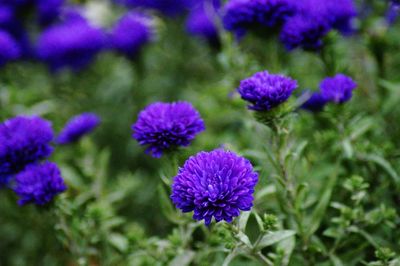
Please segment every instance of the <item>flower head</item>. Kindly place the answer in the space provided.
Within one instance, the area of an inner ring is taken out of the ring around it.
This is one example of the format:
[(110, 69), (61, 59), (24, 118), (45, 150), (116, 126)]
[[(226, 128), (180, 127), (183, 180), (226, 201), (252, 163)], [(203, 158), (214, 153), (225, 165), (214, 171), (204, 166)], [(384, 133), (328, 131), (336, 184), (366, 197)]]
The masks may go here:
[(280, 38), (282, 42), (288, 50), (292, 50), (299, 47), (303, 48), (305, 50), (318, 50), (322, 47), (323, 43), (322, 38), (330, 31), (330, 27), (326, 20), (322, 18), (318, 17), (303, 15), (296, 15), (288, 20), (284, 25), (280, 34)]
[(93, 131), (100, 123), (100, 118), (96, 114), (90, 113), (84, 113), (70, 119), (67, 123), (64, 128), (59, 135), (57, 139), (57, 143), (63, 145), (78, 141), (79, 139)]
[(61, 13), (61, 10), (64, 4), (65, 0), (36, 0), (36, 7), (40, 24), (43, 25), (48, 25), (53, 22), (58, 18)]
[(190, 0), (115, 0), (115, 1), (130, 7), (141, 7), (153, 9), (157, 10), (166, 15), (171, 16), (175, 16), (183, 13), (186, 9), (192, 5), (194, 1)]
[(138, 141), (140, 145), (147, 145), (148, 147), (147, 151), (154, 157), (161, 157), (164, 151), (181, 146), (189, 146), (196, 135), (205, 129), (205, 125), (198, 112), (190, 103), (186, 102), (163, 103), (158, 102), (149, 105), (139, 114), (137, 122), (132, 127), (133, 133), (133, 137)]
[(343, 74), (338, 74), (334, 77), (328, 77), (323, 80), (320, 85), (320, 89), (323, 96), (329, 101), (339, 104), (346, 102), (352, 98), (352, 94), (357, 85), (351, 78)]
[(123, 54), (124, 54), (130, 58), (134, 58), (145, 44), (153, 40), (155, 36), (154, 22), (151, 16), (136, 12), (129, 12), (122, 17), (117, 23), (114, 27), (110, 37), (111, 41), (111, 46), (118, 51)]
[(67, 188), (61, 175), (60, 171), (55, 163), (47, 162), (41, 164), (33, 164), (28, 166), (21, 172), (15, 176), (15, 184), (14, 191), (20, 198), (18, 202), (19, 205), (24, 205), (29, 203), (33, 203), (39, 205), (44, 205), (48, 203), (57, 195), (65, 191)]
[(21, 48), (19, 44), (10, 34), (5, 31), (0, 30), (0, 67), (4, 66), (7, 63), (14, 60), (18, 59), (21, 55)]
[(82, 17), (75, 15), (71, 15), (63, 22), (50, 27), (41, 33), (38, 41), (37, 50), (39, 58), (51, 66), (52, 70), (58, 70), (62, 68), (69, 67), (75, 70), (79, 70), (90, 64), (96, 55), (104, 46), (104, 35), (102, 30), (93, 26)]
[(235, 217), (239, 216), (240, 211), (246, 211), (250, 210), (252, 206), (254, 189), (258, 181), (258, 174), (254, 171), (250, 162), (244, 158), (239, 156), (232, 152), (218, 149), (210, 152), (201, 152), (187, 160), (173, 181), (171, 198), (176, 207), (180, 209), (184, 212), (189, 212), (194, 211), (193, 218), (197, 220), (204, 220), (206, 225), (210, 225), (213, 216), (217, 223), (222, 220), (229, 222)]
[(262, 71), (264, 72), (259, 72), (241, 82), (238, 91), (242, 98), (250, 103), (248, 107), (249, 109), (257, 111), (268, 111), (286, 101), (290, 97), (292, 93), (297, 87), (297, 82), (290, 78), (283, 75), (271, 74), (267, 71)]
[(312, 112), (319, 112), (323, 110), (328, 101), (327, 100), (320, 92), (314, 92), (310, 95), (309, 92), (306, 92), (309, 96), (308, 100), (302, 104), (301, 108)]
[(224, 11), (223, 22), (224, 26), (227, 30), (235, 32), (239, 36), (244, 34), (246, 30), (259, 26), (268, 27), (270, 28), (278, 26), (288, 19), (287, 18), (293, 15), (295, 11), (295, 7), (291, 0), (230, 0), (224, 7)]
[(216, 46), (219, 42), (219, 36), (217, 26), (215, 21), (217, 16), (217, 11), (216, 9), (219, 5), (219, 0), (217, 3), (217, 7), (211, 3), (206, 1), (191, 11), (187, 19), (186, 24), (186, 28), (189, 33), (196, 36), (202, 37), (207, 40), (211, 44)]
[(0, 183), (6, 184), (11, 175), (12, 175), (20, 171), (27, 165), (38, 161), (51, 155), (53, 149), (50, 145), (50, 143), (53, 139), (53, 132), (50, 123), (47, 121), (38, 117), (25, 117), (19, 116), (8, 120), (0, 124)]

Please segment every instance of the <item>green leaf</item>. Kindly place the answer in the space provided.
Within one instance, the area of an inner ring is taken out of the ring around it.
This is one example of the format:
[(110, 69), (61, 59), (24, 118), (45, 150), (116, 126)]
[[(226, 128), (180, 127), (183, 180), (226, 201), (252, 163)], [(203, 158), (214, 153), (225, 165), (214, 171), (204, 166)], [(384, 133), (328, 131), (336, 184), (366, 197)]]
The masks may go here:
[(162, 212), (168, 220), (174, 223), (178, 224), (182, 223), (182, 222), (177, 214), (175, 209), (172, 204), (170, 199), (167, 194), (163, 185), (161, 184), (159, 184), (158, 189), (159, 199)]
[(179, 255), (174, 258), (168, 265), (171, 266), (185, 266), (190, 265), (196, 253), (190, 250), (185, 250)]
[(245, 211), (247, 212), (242, 212), (240, 216), (239, 215), (238, 227), (239, 225), (239, 230), (245, 232), (247, 224), (248, 221), (251, 213), (250, 211)]
[(255, 248), (256, 250), (260, 250), (268, 246), (274, 245), (275, 244), (285, 239), (295, 235), (296, 233), (295, 231), (291, 230), (283, 230), (281, 231), (271, 232), (264, 235), (258, 243), (256, 247)]
[(285, 266), (289, 265), (290, 259), (295, 247), (296, 241), (296, 239), (294, 235), (292, 236), (282, 240), (280, 243), (279, 241), (278, 248), (284, 251), (284, 255), (281, 262), (281, 266)]
[(240, 231), (235, 235), (237, 239), (238, 239), (249, 248), (252, 249), (253, 247), (253, 246), (250, 240), (246, 234), (241, 231)]
[(324, 216), (327, 208), (331, 199), (331, 195), (334, 188), (336, 184), (338, 172), (338, 167), (336, 166), (327, 183), (325, 188), (322, 192), (318, 203), (311, 216), (311, 220), (307, 223), (309, 224), (307, 231), (306, 229), (306, 236), (309, 237), (317, 231)]
[(400, 177), (388, 161), (382, 157), (378, 155), (370, 154), (358, 154), (358, 158), (361, 160), (371, 162), (376, 164), (386, 171), (386, 172), (393, 180), (398, 187), (400, 184)]
[(108, 240), (112, 246), (113, 246), (120, 251), (123, 252), (127, 251), (129, 243), (128, 242), (128, 241), (123, 235), (115, 233), (111, 233), (108, 237)]

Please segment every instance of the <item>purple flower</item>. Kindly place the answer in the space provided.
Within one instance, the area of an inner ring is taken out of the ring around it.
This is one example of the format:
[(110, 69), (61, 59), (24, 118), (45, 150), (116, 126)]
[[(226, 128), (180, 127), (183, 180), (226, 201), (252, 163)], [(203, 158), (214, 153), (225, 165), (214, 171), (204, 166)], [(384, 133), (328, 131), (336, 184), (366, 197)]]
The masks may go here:
[(320, 89), (323, 96), (329, 101), (339, 104), (349, 101), (352, 97), (352, 92), (358, 85), (349, 77), (343, 74), (338, 74), (334, 77), (328, 77), (323, 80), (320, 85)]
[(112, 47), (121, 53), (125, 55), (130, 58), (134, 58), (138, 53), (144, 45), (153, 40), (155, 36), (154, 22), (152, 17), (148, 16), (144, 14), (132, 11), (124, 15), (117, 23), (114, 27), (110, 37)]
[(53, 22), (60, 16), (62, 7), (63, 7), (65, 0), (36, 0), (36, 7), (40, 24), (43, 25), (48, 25)]
[(396, 22), (397, 18), (400, 14), (400, 1), (398, 0), (391, 0), (389, 4), (389, 7), (386, 14), (386, 21), (387, 21), (389, 25), (393, 25)]
[(141, 7), (153, 9), (157, 10), (168, 16), (175, 16), (183, 13), (186, 9), (192, 5), (195, 0), (140, 0), (115, 0), (115, 1), (130, 7)]
[(182, 212), (189, 212), (194, 211), (193, 219), (198, 220), (204, 220), (206, 225), (210, 225), (213, 216), (216, 222), (223, 220), (227, 222), (231, 222), (233, 218), (239, 216), (240, 211), (249, 211), (253, 205), (253, 197), (254, 189), (258, 181), (258, 174), (254, 171), (250, 162), (246, 159), (237, 155), (230, 151), (225, 151), (220, 149), (209, 152), (201, 152), (187, 160), (173, 181), (171, 198), (176, 207), (182, 210)]
[(4, 66), (7, 62), (15, 60), (21, 57), (21, 48), (18, 42), (8, 33), (4, 31), (0, 30), (0, 67)]
[(308, 94), (309, 97), (307, 101), (302, 104), (301, 108), (312, 112), (319, 112), (323, 110), (328, 101), (327, 100), (320, 92), (316, 92), (310, 93), (311, 92), (307, 92), (304, 94)]
[(71, 118), (66, 124), (64, 128), (61, 132), (57, 138), (57, 143), (61, 145), (69, 144), (77, 141), (94, 130), (100, 123), (100, 118), (96, 114), (90, 113), (84, 113), (77, 116)]
[(50, 202), (57, 195), (65, 191), (67, 188), (61, 175), (60, 171), (55, 163), (47, 162), (41, 164), (33, 164), (28, 166), (21, 172), (15, 176), (15, 184), (14, 191), (19, 197), (18, 204), (21, 205), (32, 203), (39, 205), (44, 205)]
[(239, 36), (243, 35), (248, 30), (260, 26), (272, 28), (278, 26), (288, 19), (287, 18), (293, 15), (295, 11), (295, 7), (291, 0), (230, 0), (224, 7), (223, 23), (225, 28), (229, 31), (233, 31)]
[(214, 6), (210, 1), (205, 1), (197, 7), (192, 10), (189, 15), (186, 22), (186, 28), (189, 33), (193, 35), (202, 37), (207, 40), (210, 44), (215, 45), (219, 45), (219, 36), (217, 27), (216, 23), (217, 15), (217, 10), (215, 9), (219, 7), (219, 1), (216, 2)]
[(330, 28), (329, 24), (327, 23), (325, 19), (317, 17), (302, 15), (296, 15), (288, 20), (284, 25), (280, 34), (280, 38), (282, 42), (288, 50), (292, 50), (299, 47), (303, 48), (305, 50), (318, 50), (322, 47), (323, 43), (322, 38), (329, 32)]
[(49, 122), (39, 117), (28, 117), (18, 116), (0, 124), (0, 183), (6, 184), (11, 175), (12, 175), (20, 171), (27, 165), (38, 161), (51, 155), (53, 149), (50, 145), (50, 143), (53, 139), (53, 131)]
[(283, 75), (271, 74), (267, 71), (262, 71), (264, 72), (259, 72), (241, 82), (239, 88), (237, 89), (242, 99), (247, 101), (251, 104), (248, 107), (249, 109), (257, 111), (267, 111), (279, 105), (284, 102), (290, 97), (292, 93), (297, 87), (297, 81)]
[(147, 145), (148, 147), (147, 152), (151, 154), (153, 157), (158, 158), (162, 156), (163, 152), (181, 146), (189, 146), (196, 135), (205, 129), (205, 125), (198, 112), (189, 102), (182, 102), (166, 103), (158, 102), (149, 105), (144, 110), (140, 112), (137, 122), (132, 127), (133, 133), (133, 137), (138, 141), (140, 145)]
[(97, 54), (104, 46), (104, 35), (102, 30), (89, 24), (84, 18), (77, 15), (70, 14), (64, 22), (50, 27), (41, 34), (38, 41), (37, 52), (40, 59), (49, 64), (52, 69), (56, 71), (65, 68), (69, 67), (77, 71), (85, 67), (91, 63)]

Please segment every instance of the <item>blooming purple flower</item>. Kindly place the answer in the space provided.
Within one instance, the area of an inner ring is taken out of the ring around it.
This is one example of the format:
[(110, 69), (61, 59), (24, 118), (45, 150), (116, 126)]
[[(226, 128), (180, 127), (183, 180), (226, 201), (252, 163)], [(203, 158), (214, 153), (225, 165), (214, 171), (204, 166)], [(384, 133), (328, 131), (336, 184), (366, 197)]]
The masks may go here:
[(171, 198), (176, 207), (182, 210), (182, 212), (189, 212), (194, 211), (193, 219), (198, 220), (204, 220), (206, 225), (210, 225), (213, 216), (216, 222), (223, 220), (227, 222), (231, 222), (233, 218), (239, 216), (240, 211), (249, 211), (253, 205), (253, 197), (254, 189), (258, 181), (258, 174), (254, 171), (250, 162), (246, 159), (237, 155), (230, 151), (225, 151), (220, 149), (209, 152), (201, 152), (187, 160), (173, 181)]
[(15, 176), (15, 184), (14, 191), (19, 197), (18, 204), (21, 205), (32, 203), (39, 205), (44, 205), (48, 203), (57, 195), (65, 191), (67, 188), (62, 177), (59, 169), (55, 163), (47, 162), (41, 164), (33, 164), (28, 166), (21, 172)]
[(329, 101), (339, 104), (346, 102), (352, 98), (352, 94), (357, 85), (351, 78), (343, 74), (338, 74), (334, 77), (328, 77), (323, 80), (320, 85), (320, 89), (323, 96)]
[(322, 18), (303, 15), (296, 15), (288, 20), (284, 25), (280, 34), (280, 38), (282, 42), (288, 50), (292, 50), (299, 47), (303, 48), (305, 50), (318, 50), (322, 47), (323, 43), (322, 38), (329, 32), (330, 28), (329, 24)]
[(307, 93), (309, 97), (307, 101), (302, 104), (301, 108), (312, 112), (319, 112), (323, 110), (328, 101), (327, 100), (320, 92), (314, 92), (310, 94), (310, 92), (306, 92), (306, 95)]
[(115, 0), (115, 1), (130, 7), (141, 7), (153, 9), (157, 10), (168, 16), (175, 16), (183, 13), (186, 9), (192, 5), (195, 0)]
[(272, 28), (278, 26), (288, 19), (287, 18), (293, 15), (295, 11), (295, 6), (291, 0), (229, 0), (224, 7), (223, 23), (226, 30), (235, 32), (239, 36), (243, 35), (246, 30), (260, 26)]
[(400, 1), (398, 0), (391, 0), (389, 4), (389, 7), (386, 14), (386, 20), (389, 25), (393, 25), (396, 21), (398, 17), (400, 14)]
[(100, 123), (100, 118), (96, 114), (90, 113), (83, 113), (72, 118), (67, 122), (64, 128), (59, 135), (56, 142), (61, 145), (69, 144), (77, 141), (94, 130)]
[(53, 22), (60, 16), (62, 7), (63, 7), (65, 0), (36, 0), (36, 7), (38, 15), (39, 23), (42, 25), (48, 25)]
[(8, 32), (0, 30), (0, 67), (4, 66), (7, 62), (15, 60), (21, 57), (21, 48), (19, 44)]
[(210, 44), (215, 45), (219, 45), (219, 36), (217, 27), (216, 23), (217, 13), (216, 7), (217, 9), (219, 6), (219, 1), (216, 1), (215, 5), (209, 1), (204, 1), (204, 3), (199, 4), (199, 6), (193, 9), (190, 13), (187, 19), (186, 24), (186, 28), (189, 33), (193, 35), (202, 37), (207, 40)]
[(251, 104), (248, 107), (249, 109), (257, 111), (267, 111), (279, 105), (284, 102), (290, 97), (292, 93), (297, 87), (297, 81), (283, 75), (271, 74), (267, 71), (263, 71), (257, 73), (241, 82), (239, 88), (237, 89), (242, 99), (247, 101)]
[(53, 131), (49, 122), (39, 117), (29, 117), (17, 116), (0, 124), (0, 184), (6, 184), (10, 176), (20, 171), (27, 165), (38, 161), (51, 155), (53, 149), (50, 145), (50, 143), (53, 139)]
[(48, 64), (54, 71), (64, 68), (69, 67), (75, 70), (79, 70), (90, 64), (99, 51), (103, 48), (105, 37), (102, 30), (93, 26), (87, 21), (84, 18), (77, 15), (70, 14), (64, 22), (54, 25), (43, 31), (38, 40), (37, 51), (39, 58)]
[(189, 102), (182, 102), (166, 103), (158, 102), (149, 105), (139, 114), (137, 122), (132, 127), (133, 133), (133, 137), (138, 141), (140, 145), (147, 145), (148, 147), (147, 152), (151, 154), (153, 157), (158, 158), (162, 156), (163, 152), (181, 146), (189, 146), (196, 135), (205, 129), (205, 125), (198, 112)]
[(142, 13), (134, 12), (133, 11), (124, 15), (117, 23), (114, 27), (110, 37), (111, 45), (112, 47), (121, 53), (124, 54), (130, 58), (134, 58), (145, 44), (153, 40), (155, 36), (154, 22), (152, 17), (149, 16)]

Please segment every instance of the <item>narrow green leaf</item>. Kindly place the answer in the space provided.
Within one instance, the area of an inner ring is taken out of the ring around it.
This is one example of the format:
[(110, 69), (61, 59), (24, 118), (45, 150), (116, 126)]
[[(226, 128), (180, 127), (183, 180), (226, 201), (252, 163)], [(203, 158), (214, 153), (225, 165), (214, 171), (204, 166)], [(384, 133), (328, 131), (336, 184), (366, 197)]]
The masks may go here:
[(121, 252), (123, 252), (127, 251), (129, 243), (128, 242), (128, 241), (123, 235), (115, 233), (113, 233), (108, 236), (108, 240), (112, 246), (113, 246)]
[(283, 231), (278, 231), (270, 233), (265, 234), (258, 243), (256, 247), (255, 246), (256, 250), (260, 250), (268, 246), (274, 245), (275, 244), (285, 239), (295, 235), (296, 233), (295, 231), (291, 230), (281, 230)]
[(240, 231), (236, 234), (236, 238), (238, 239), (249, 248), (252, 249), (253, 247), (253, 246), (250, 240), (246, 234), (241, 231)]
[(306, 231), (306, 235), (309, 237), (317, 231), (323, 218), (325, 215), (325, 213), (330, 201), (332, 192), (336, 184), (337, 178), (337, 174), (338, 170), (336, 166), (327, 183), (325, 188), (322, 192), (320, 198), (320, 199), (311, 216), (311, 218), (308, 224), (309, 224), (308, 228)]
[(400, 177), (388, 161), (382, 157), (372, 154), (358, 154), (358, 158), (361, 160), (371, 162), (376, 164), (386, 171), (388, 175), (392, 178), (396, 185), (400, 185)]
[(162, 212), (168, 220), (174, 223), (180, 224), (181, 222), (179, 218), (176, 213), (175, 209), (172, 204), (171, 201), (166, 192), (163, 185), (161, 183), (158, 187), (159, 197), (160, 204)]
[(185, 266), (190, 265), (196, 253), (190, 250), (186, 250), (184, 251), (173, 259), (168, 265), (171, 266)]
[(238, 227), (239, 225), (239, 230), (245, 232), (247, 224), (248, 221), (251, 213), (250, 211), (245, 211), (247, 212), (242, 212), (240, 216), (239, 215)]
[(294, 235), (292, 236), (282, 240), (278, 245), (278, 248), (284, 251), (284, 255), (282, 260), (281, 262), (281, 266), (285, 266), (289, 265), (291, 256), (294, 250), (296, 242), (296, 239)]

